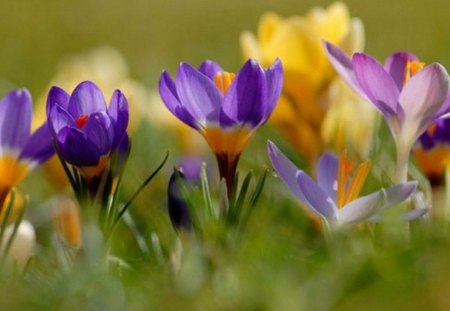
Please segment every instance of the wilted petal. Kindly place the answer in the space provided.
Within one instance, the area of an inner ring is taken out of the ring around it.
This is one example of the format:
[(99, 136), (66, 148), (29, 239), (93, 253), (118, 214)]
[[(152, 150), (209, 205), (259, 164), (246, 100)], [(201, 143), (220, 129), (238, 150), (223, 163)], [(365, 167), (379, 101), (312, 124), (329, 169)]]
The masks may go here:
[(79, 84), (75, 89), (71, 95), (68, 106), (68, 112), (75, 118), (84, 115), (89, 115), (96, 112), (106, 110), (106, 103), (103, 95), (101, 91), (97, 86), (97, 85), (90, 81), (86, 81)]
[(407, 52), (399, 52), (391, 55), (387, 58), (384, 65), (384, 69), (388, 72), (394, 81), (397, 86), (398, 90), (401, 91), (405, 80), (405, 75), (407, 68), (409, 62), (419, 59), (411, 53)]
[(267, 82), (268, 97), (267, 102), (267, 106), (266, 117), (268, 118), (272, 112), (280, 97), (283, 85), (283, 67), (281, 61), (277, 58), (272, 66), (265, 71)]
[(87, 136), (89, 140), (95, 144), (97, 148), (101, 155), (103, 155), (110, 151), (114, 138), (114, 130), (113, 125), (110, 118), (106, 112), (96, 112), (98, 113), (91, 114), (86, 124), (82, 129), (82, 132)]
[(198, 123), (204, 126), (208, 123), (218, 123), (219, 121), (220, 110), (223, 98), (213, 81), (188, 64), (186, 63), (182, 63), (179, 68), (176, 81), (176, 87), (178, 96), (184, 108), (193, 118)]
[(336, 198), (337, 186), (337, 182), (338, 168), (339, 162), (336, 156), (330, 153), (324, 153), (319, 160), (317, 167), (317, 181), (319, 186), (326, 191), (329, 197), (330, 196), (335, 202)]
[(219, 65), (215, 62), (210, 60), (206, 60), (200, 65), (199, 70), (199, 71), (205, 75), (213, 81), (215, 80), (215, 77), (218, 72), (224, 72), (224, 71), (220, 65)]
[(393, 79), (383, 68), (378, 62), (368, 55), (360, 53), (353, 54), (352, 63), (356, 78), (361, 89), (375, 106), (386, 116), (390, 116), (396, 114), (400, 92)]
[(114, 137), (111, 148), (114, 149), (118, 144), (125, 134), (128, 125), (129, 117), (128, 103), (125, 97), (121, 91), (115, 90), (112, 96), (110, 104), (108, 108), (108, 114), (112, 120), (114, 124), (113, 126), (114, 130)]
[(198, 129), (198, 125), (191, 115), (183, 108), (179, 100), (175, 84), (169, 74), (164, 70), (159, 81), (159, 92), (162, 99), (165, 105), (171, 113), (175, 116), (181, 121), (195, 129)]
[(7, 148), (21, 150), (26, 143), (30, 135), (31, 120), (32, 112), (32, 102), (30, 93), (25, 89), (17, 89), (8, 93), (0, 102), (0, 148)]
[(366, 219), (373, 215), (376, 211), (383, 207), (385, 203), (386, 199), (386, 193), (384, 189), (381, 190), (366, 196), (361, 197), (349, 203), (342, 208), (338, 212), (338, 223), (356, 223)]
[(66, 127), (60, 130), (56, 138), (57, 139), (59, 151), (64, 160), (73, 165), (78, 166), (94, 166), (98, 164), (101, 155), (98, 149), (93, 142), (90, 141), (83, 132), (75, 128)]
[(296, 175), (297, 180), (298, 184), (303, 195), (306, 200), (305, 202), (315, 212), (329, 220), (336, 219), (337, 209), (333, 201), (323, 189), (319, 186), (305, 173), (299, 170)]
[(449, 77), (444, 67), (439, 64), (435, 63), (427, 66), (411, 78), (405, 86), (400, 95), (399, 102), (405, 112), (405, 119), (412, 123), (416, 123), (419, 128), (430, 124), (426, 124), (433, 120), (434, 115), (438, 112), (446, 99), (448, 94), (449, 84)]
[(250, 124), (256, 127), (266, 120), (266, 114), (268, 102), (267, 83), (264, 72), (260, 65), (255, 60), (249, 59), (243, 66), (233, 81), (225, 95), (222, 110), (224, 117), (221, 116), (221, 125), (226, 126), (234, 124), (229, 124), (230, 120), (234, 123), (241, 124)]
[(36, 165), (44, 162), (47, 160), (55, 153), (52, 140), (52, 134), (47, 123), (45, 123), (35, 131), (29, 138), (26, 144), (19, 157), (19, 159), (24, 159), (33, 161)]

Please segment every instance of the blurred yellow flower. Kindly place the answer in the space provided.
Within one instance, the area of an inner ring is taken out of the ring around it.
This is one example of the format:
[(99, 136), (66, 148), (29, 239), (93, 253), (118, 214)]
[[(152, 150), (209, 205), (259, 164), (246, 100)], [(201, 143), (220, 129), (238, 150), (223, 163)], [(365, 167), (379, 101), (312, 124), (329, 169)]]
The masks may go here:
[[(34, 129), (46, 119), (46, 103), (48, 92), (51, 86), (58, 86), (70, 92), (81, 82), (85, 80), (90, 80), (96, 83), (104, 92), (106, 96), (111, 96), (115, 89), (119, 89), (125, 94), (129, 104), (130, 114), (130, 119), (128, 128), (128, 132), (131, 133), (136, 129), (141, 119), (142, 114), (148, 109), (149, 95), (144, 86), (138, 82), (130, 78), (129, 73), (128, 66), (123, 56), (115, 49), (111, 47), (102, 47), (80, 54), (68, 56), (62, 60), (57, 68), (55, 76), (50, 80), (49, 85), (37, 101), (33, 123)], [(60, 190), (64, 190), (68, 184), (67, 179), (60, 163), (55, 155), (44, 166), (55, 186)], [(108, 103), (110, 98), (105, 98)]]
[[(364, 29), (361, 21), (356, 18), (350, 18), (347, 7), (342, 2), (336, 2), (326, 9), (318, 8), (313, 8), (304, 16), (294, 16), (284, 19), (273, 13), (266, 13), (260, 20), (257, 38), (251, 32), (244, 32), (241, 36), (241, 45), (244, 58), (255, 58), (264, 65), (270, 64), (276, 56), (282, 60), (285, 73), (283, 94), (270, 120), (274, 124), (278, 126), (291, 145), (311, 163), (315, 161), (324, 148), (324, 137), (326, 145), (339, 146), (352, 141), (352, 146), (366, 150), (370, 138), (364, 135), (372, 133), (372, 129), (360, 127), (362, 133), (351, 133), (351, 137), (346, 137), (351, 131), (346, 127), (353, 126), (356, 121), (338, 110), (352, 111), (351, 116), (359, 115), (355, 112), (363, 110), (373, 116), (375, 112), (366, 107), (353, 108), (354, 105), (365, 106), (360, 100), (355, 98), (350, 90), (343, 88), (339, 85), (334, 87), (341, 89), (332, 92), (338, 93), (339, 100), (328, 94), (330, 86), (336, 75), (329, 62), (322, 46), (322, 40), (327, 40), (342, 48), (349, 53), (362, 50), (364, 45)], [(327, 118), (327, 125), (322, 124), (328, 108), (333, 112)], [(333, 131), (339, 131), (343, 134), (334, 135)], [(371, 127), (373, 123), (362, 124), (367, 127)], [(341, 143), (330, 142), (337, 138)], [(358, 150), (358, 154), (364, 154), (363, 150)], [(373, 121), (375, 117), (371, 116), (367, 118)], [(324, 133), (320, 134), (323, 126)], [(335, 118), (339, 120), (330, 120)]]

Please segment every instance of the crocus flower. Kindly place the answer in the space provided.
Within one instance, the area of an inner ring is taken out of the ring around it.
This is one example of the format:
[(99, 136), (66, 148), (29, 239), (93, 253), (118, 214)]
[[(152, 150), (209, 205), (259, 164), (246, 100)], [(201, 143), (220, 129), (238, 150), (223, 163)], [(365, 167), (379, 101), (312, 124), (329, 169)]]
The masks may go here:
[(45, 161), (54, 154), (51, 138), (51, 134), (46, 123), (40, 126), (34, 133), (30, 135), (32, 112), (32, 102), (30, 94), (27, 89), (17, 89), (12, 91), (0, 100), (0, 207), (0, 212), (11, 189), (16, 186), (22, 181), (29, 171)]
[(422, 171), (426, 174), (432, 185), (440, 185), (443, 181), (442, 179), (445, 169), (450, 169), (450, 119), (441, 119), (436, 121), (421, 135), (414, 148), (414, 154), (417, 162)]
[(449, 78), (445, 68), (436, 62), (427, 66), (423, 63), (419, 62), (416, 56), (406, 52), (395, 53), (388, 58), (383, 66), (370, 56), (362, 53), (355, 53), (351, 58), (342, 50), (327, 41), (325, 47), (331, 62), (337, 71), (353, 88), (360, 95), (375, 106), (382, 114), (389, 127), (397, 148), (397, 164), (396, 181), (401, 182), (407, 181), (407, 167), (411, 148), (419, 136), (437, 119), (449, 112), (450, 100), (446, 100), (449, 87)]
[(281, 62), (277, 59), (272, 66), (265, 71), (255, 60), (248, 60), (236, 75), (226, 72), (217, 64), (211, 61), (206, 61), (197, 69), (186, 63), (180, 63), (175, 82), (165, 70), (161, 76), (159, 83), (160, 95), (169, 111), (186, 124), (198, 131), (205, 139), (216, 156), (219, 165), (220, 177), (226, 180), (228, 192), (232, 191), (236, 167), (240, 156), (245, 147), (257, 129), (267, 121), (277, 102), (281, 92), (283, 79)]
[[(283, 18), (273, 13), (267, 13), (262, 16), (259, 22), (257, 36), (247, 31), (241, 35), (241, 41), (242, 53), (245, 59), (251, 57), (257, 59), (262, 65), (268, 65), (275, 57), (279, 57), (283, 63), (284, 73), (284, 82), (283, 93), (271, 117), (269, 122), (277, 127), (295, 150), (305, 157), (308, 162), (314, 163), (322, 152), (326, 145), (334, 147), (340, 143), (335, 144), (333, 140), (348, 142), (359, 155), (366, 156), (367, 149), (366, 145), (371, 143), (371, 133), (375, 123), (373, 117), (376, 112), (370, 109), (363, 109), (368, 117), (367, 122), (356, 122), (360, 119), (352, 119), (352, 122), (346, 122), (355, 114), (336, 113), (336, 110), (361, 110), (365, 104), (362, 99), (354, 97), (341, 83), (335, 85), (334, 89), (338, 88), (339, 97), (335, 97), (336, 90), (331, 91), (330, 86), (337, 79), (321, 45), (321, 39), (327, 39), (350, 53), (361, 50), (364, 46), (364, 30), (362, 22), (357, 18), (351, 18), (345, 3), (337, 2), (324, 9), (317, 7), (312, 9), (304, 16), (292, 16)], [(330, 125), (339, 124), (339, 131), (334, 126), (330, 130)], [(332, 114), (328, 117), (328, 111), (332, 109)], [(339, 135), (330, 135), (337, 131)], [(325, 128), (323, 122), (328, 122)]]
[(70, 96), (62, 89), (54, 86), (49, 93), (47, 103), (47, 112), (49, 125), (58, 151), (63, 160), (76, 167), (81, 175), (88, 180), (100, 176), (109, 162), (111, 153), (116, 150), (121, 142), (127, 139), (126, 131), (128, 123), (128, 105), (125, 96), (118, 90), (114, 91), (108, 108), (101, 90), (92, 82), (86, 81), (79, 84)]
[[(67, 55), (58, 62), (56, 70), (44, 92), (40, 95), (35, 106), (36, 109), (33, 120), (33, 128), (45, 120), (47, 120), (46, 109), (46, 104), (48, 95), (48, 91), (52, 86), (56, 85), (65, 90), (73, 90), (81, 81), (90, 80), (94, 81), (103, 92), (105, 94), (112, 94), (115, 89), (120, 89), (126, 96), (130, 111), (129, 116), (130, 118), (127, 132), (132, 133), (138, 126), (141, 120), (147, 116), (150, 105), (150, 100), (148, 92), (142, 84), (130, 77), (128, 65), (125, 59), (118, 50), (108, 46), (104, 46), (88, 50), (80, 53)], [(65, 173), (58, 158), (55, 156), (45, 163), (44, 168), (49, 178), (55, 187), (62, 192), (66, 190), (68, 183)]]
[(344, 154), (339, 161), (332, 153), (326, 153), (319, 159), (317, 167), (317, 181), (315, 181), (303, 171), (297, 168), (270, 140), (268, 146), (268, 153), (273, 166), (276, 172), (296, 197), (312, 211), (321, 217), (332, 226), (356, 223), (368, 219), (382, 209), (399, 204), (410, 196), (416, 190), (417, 182), (410, 182), (377, 191), (366, 196), (358, 197), (370, 168), (370, 161), (360, 164), (351, 177), (352, 165)]

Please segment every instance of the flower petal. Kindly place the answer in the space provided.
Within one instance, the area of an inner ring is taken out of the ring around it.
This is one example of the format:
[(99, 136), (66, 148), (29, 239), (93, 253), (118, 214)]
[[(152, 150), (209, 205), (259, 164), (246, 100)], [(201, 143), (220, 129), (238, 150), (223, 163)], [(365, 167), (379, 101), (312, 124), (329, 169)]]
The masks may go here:
[(313, 211), (320, 215), (329, 220), (334, 220), (336, 217), (337, 212), (338, 214), (337, 208), (333, 201), (323, 189), (319, 186), (305, 173), (301, 171), (297, 171), (296, 178), (301, 191), (308, 204)]
[(26, 143), (26, 144), (19, 157), (19, 159), (23, 159), (28, 160), (33, 162), (33, 165), (37, 165), (42, 163), (49, 159), (55, 152), (53, 144), (52, 134), (48, 125), (49, 124), (45, 123), (37, 129), (29, 138)]
[(106, 154), (111, 151), (115, 133), (114, 132), (114, 128), (110, 118), (106, 112), (102, 111), (90, 115), (86, 125), (82, 128), (82, 132), (86, 135), (88, 139), (95, 144), (97, 148), (101, 155)]
[(84, 81), (77, 86), (71, 95), (68, 106), (68, 112), (75, 118), (84, 115), (89, 115), (96, 112), (106, 110), (106, 104), (105, 100), (101, 91), (97, 86), (97, 85), (90, 81)]
[(53, 133), (55, 135), (63, 128), (68, 126), (71, 127), (76, 127), (76, 125), (72, 116), (65, 110), (60, 106), (58, 104), (54, 104), (51, 109), (48, 115), (48, 124), (50, 129)]
[(334, 202), (336, 201), (337, 183), (338, 168), (339, 162), (337, 158), (334, 154), (328, 153), (324, 153), (319, 160), (316, 171), (317, 171), (317, 182), (320, 187), (326, 191), (328, 195), (332, 198)]
[(215, 62), (210, 60), (206, 60), (201, 64), (198, 71), (205, 75), (213, 81), (215, 80), (215, 77), (218, 72), (224, 72), (224, 71), (220, 65), (219, 65)]
[(418, 136), (428, 127), (429, 122), (433, 120), (434, 116), (439, 110), (444, 103), (447, 97), (449, 88), (449, 77), (444, 67), (439, 64), (435, 63), (427, 66), (411, 78), (405, 86), (400, 95), (399, 101), (401, 106), (405, 112), (405, 123), (407, 119), (412, 124), (417, 124), (419, 128)]
[(32, 101), (30, 93), (25, 89), (17, 89), (8, 93), (0, 102), (0, 150), (5, 149), (11, 149), (20, 151), (26, 143), (30, 135), (31, 120), (32, 112)]
[(219, 121), (220, 109), (223, 101), (223, 97), (213, 82), (206, 76), (193, 67), (186, 63), (182, 63), (179, 67), (176, 82), (176, 88), (179, 99), (184, 108), (193, 118), (198, 123), (205, 127), (207, 123), (213, 123), (217, 124)]
[(243, 66), (233, 81), (225, 95), (222, 109), (223, 115), (220, 120), (222, 126), (231, 126), (235, 124), (251, 124), (254, 128), (267, 120), (268, 116), (266, 113), (268, 110), (268, 104), (267, 81), (263, 70), (259, 64), (254, 60), (250, 59)]
[(57, 139), (57, 146), (62, 158), (69, 163), (76, 166), (94, 166), (98, 164), (101, 155), (98, 149), (94, 143), (87, 138), (85, 134), (78, 129), (69, 127), (65, 127), (58, 132)]
[(414, 220), (423, 216), (429, 211), (429, 208), (421, 208), (419, 209), (415, 209), (410, 211), (406, 213), (402, 216), (402, 219), (408, 221)]
[(182, 106), (179, 100), (175, 84), (169, 74), (165, 71), (162, 72), (159, 82), (159, 92), (162, 99), (165, 105), (171, 113), (181, 121), (193, 128), (198, 130), (198, 126), (193, 118)]
[(388, 72), (394, 81), (397, 86), (398, 90), (401, 91), (403, 87), (408, 62), (413, 61), (418, 59), (414, 54), (407, 52), (398, 52), (389, 56), (386, 60), (384, 65), (384, 69)]
[(108, 114), (113, 122), (114, 136), (111, 148), (115, 149), (123, 137), (126, 131), (128, 125), (129, 117), (129, 111), (128, 104), (127, 100), (123, 94), (120, 90), (115, 90), (112, 96), (110, 104), (108, 108)]
[(267, 101), (267, 109), (266, 114), (268, 119), (278, 101), (283, 87), (283, 69), (282, 62), (277, 58), (271, 67), (268, 68), (265, 72), (267, 83), (268, 98)]
[(70, 98), (70, 96), (62, 89), (58, 87), (54, 86), (50, 89), (47, 99), (47, 102), (46, 107), (47, 115), (49, 115), (54, 105), (58, 105), (63, 109), (67, 111)]
[(394, 115), (397, 113), (398, 101), (400, 92), (393, 79), (375, 59), (365, 54), (359, 53), (355, 53), (352, 59), (352, 63), (356, 78), (361, 89), (375, 106), (386, 116)]
[(417, 181), (410, 181), (412, 182), (408, 182), (391, 187), (385, 189), (387, 198), (385, 203), (389, 206), (394, 206), (399, 204), (411, 196), (416, 190), (418, 185)]
[(346, 223), (356, 223), (365, 220), (371, 216), (385, 204), (386, 198), (386, 193), (384, 189), (380, 190), (369, 195), (361, 197), (345, 205), (342, 209), (338, 210), (338, 222), (343, 224)]

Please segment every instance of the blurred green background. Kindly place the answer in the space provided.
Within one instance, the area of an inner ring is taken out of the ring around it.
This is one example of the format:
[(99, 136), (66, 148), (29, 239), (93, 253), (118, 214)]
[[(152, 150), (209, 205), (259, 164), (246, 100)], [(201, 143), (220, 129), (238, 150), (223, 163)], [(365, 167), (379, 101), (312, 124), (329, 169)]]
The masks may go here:
[[(258, 19), (263, 12), (272, 10), (284, 16), (297, 14), (302, 15), (312, 6), (326, 6), (333, 1), (289, 0), (244, 0), (213, 1), (199, 0), (172, 0), (160, 1), (138, 0), (125, 1), (113, 0), (81, 0), (77, 1), (63, 0), (30, 1), (2, 0), (0, 4), (0, 76), (2, 93), (13, 86), (27, 86), (35, 96), (43, 91), (54, 71), (58, 61), (63, 55), (77, 53), (103, 45), (111, 45), (123, 53), (130, 65), (132, 76), (142, 81), (151, 88), (156, 88), (159, 72), (164, 68), (174, 71), (178, 63), (183, 60), (197, 64), (205, 58), (211, 58), (235, 70), (240, 62), (239, 35), (243, 30), (256, 30)], [(394, 1), (390, 0), (371, 1), (351, 0), (346, 2), (352, 15), (362, 19), (366, 28), (366, 50), (382, 59), (392, 51), (405, 49), (413, 51), (427, 62), (438, 61), (450, 67), (450, 28), (447, 23), (450, 18), (449, 4), (447, 0), (408, 0)]]

